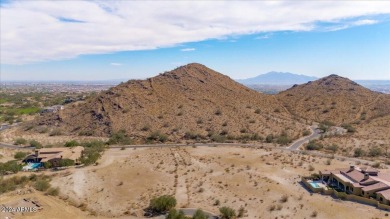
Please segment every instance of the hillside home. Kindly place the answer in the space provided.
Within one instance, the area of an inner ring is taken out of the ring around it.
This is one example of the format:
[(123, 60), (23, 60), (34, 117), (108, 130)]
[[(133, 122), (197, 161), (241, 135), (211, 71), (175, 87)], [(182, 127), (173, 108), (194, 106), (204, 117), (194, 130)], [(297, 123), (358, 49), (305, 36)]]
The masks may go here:
[(56, 148), (48, 148), (36, 149), (34, 154), (32, 154), (26, 157), (23, 161), (26, 163), (40, 163), (42, 164), (46, 162), (50, 162), (53, 167), (55, 167), (59, 166), (59, 164), (60, 160), (64, 159), (68, 159), (72, 160), (76, 163), (74, 164), (78, 164), (80, 163), (80, 159), (83, 155), (84, 147), (78, 146), (71, 148), (66, 147)]
[(386, 205), (390, 205), (390, 174), (382, 173), (376, 169), (369, 167), (360, 168), (354, 166), (350, 166), (350, 168), (333, 170), (331, 171), (320, 171), (319, 174), (323, 182), (327, 183), (330, 186), (347, 193), (368, 198), (376, 199), (381, 203)]
[(59, 111), (64, 109), (64, 106), (62, 105), (55, 105), (53, 106), (47, 107), (42, 110), (41, 113), (55, 113)]

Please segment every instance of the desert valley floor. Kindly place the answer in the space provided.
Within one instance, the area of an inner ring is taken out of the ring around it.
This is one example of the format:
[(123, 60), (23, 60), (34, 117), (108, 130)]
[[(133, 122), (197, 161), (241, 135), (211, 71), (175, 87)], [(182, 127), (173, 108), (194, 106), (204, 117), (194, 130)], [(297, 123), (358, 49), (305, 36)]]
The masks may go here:
[[(217, 213), (220, 206), (227, 206), (237, 209), (243, 206), (246, 211), (245, 218), (311, 218), (314, 211), (318, 214), (315, 218), (382, 218), (388, 216), (386, 212), (370, 206), (348, 201), (341, 201), (328, 196), (316, 194), (311, 194), (300, 184), (301, 176), (316, 173), (320, 170), (342, 168), (355, 163), (350, 161), (333, 159), (330, 166), (325, 158), (274, 149), (220, 146), (216, 147), (175, 147), (124, 149), (108, 149), (100, 160), (98, 165), (71, 169), (55, 172), (47, 172), (54, 175), (51, 185), (60, 187), (60, 197), (45, 196), (38, 192), (25, 193), (28, 189), (8, 193), (0, 197), (0, 203), (12, 203), (27, 198), (32, 198), (39, 201), (44, 208), (38, 213), (30, 213), (23, 216), (17, 214), (15, 218), (52, 218), (83, 218), (92, 217), (109, 218), (113, 217), (122, 218), (142, 218), (144, 208), (148, 206), (149, 201), (152, 197), (164, 194), (174, 195), (178, 202), (177, 207), (201, 208), (207, 211)], [(6, 149), (1, 149), (4, 155)], [(214, 204), (220, 202), (218, 206)]]

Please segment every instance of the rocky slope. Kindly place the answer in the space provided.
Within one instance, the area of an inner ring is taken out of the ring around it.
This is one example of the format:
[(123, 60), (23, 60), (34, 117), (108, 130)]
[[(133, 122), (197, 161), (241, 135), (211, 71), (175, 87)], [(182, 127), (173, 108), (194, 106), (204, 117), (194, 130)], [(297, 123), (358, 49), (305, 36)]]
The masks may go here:
[(384, 116), (390, 114), (390, 95), (374, 92), (357, 84), (349, 79), (335, 75), (331, 75), (302, 85), (296, 85), (289, 89), (278, 94), (277, 97), (291, 113), (299, 117), (311, 120), (318, 121), (328, 120), (337, 124), (348, 123), (364, 123), (368, 122), (372, 119)]
[(246, 137), (256, 134), (263, 137), (269, 134), (279, 135), (283, 130), (291, 137), (297, 137), (302, 133), (303, 125), (295, 122), (290, 114), (275, 97), (259, 93), (244, 86), (221, 74), (202, 65), (193, 63), (145, 80), (131, 80), (105, 91), (81, 104), (68, 105), (65, 109), (56, 114), (41, 116), (37, 121), (38, 126), (56, 127), (65, 133), (84, 135), (108, 136), (123, 129), (130, 136), (141, 141), (157, 131), (167, 135), (170, 141), (179, 141), (186, 138), (208, 138), (213, 136)]

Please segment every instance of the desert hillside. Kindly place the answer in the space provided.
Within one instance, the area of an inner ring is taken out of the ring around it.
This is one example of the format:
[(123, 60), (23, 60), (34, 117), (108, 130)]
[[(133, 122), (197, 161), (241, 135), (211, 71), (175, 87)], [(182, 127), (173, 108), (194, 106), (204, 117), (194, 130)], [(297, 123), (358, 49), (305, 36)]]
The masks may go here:
[(331, 75), (302, 85), (296, 85), (289, 89), (278, 94), (277, 97), (291, 113), (299, 117), (316, 121), (322, 121), (327, 120), (337, 124), (348, 123), (365, 123), (372, 119), (384, 116), (390, 114), (390, 95), (376, 92), (369, 90), (346, 78), (335, 75)]
[(302, 133), (303, 125), (292, 120), (290, 113), (285, 109), (275, 97), (259, 93), (244, 86), (223, 75), (200, 64), (190, 64), (145, 80), (131, 80), (105, 91), (81, 104), (66, 105), (65, 109), (55, 114), (47, 114), (40, 117), (37, 121), (37, 125), (60, 129), (64, 133), (79, 135), (108, 136), (123, 129), (129, 135), (136, 139), (158, 139), (158, 133), (165, 135), (172, 141), (179, 141), (183, 139), (203, 139), (224, 137), (229, 138), (253, 138), (264, 137), (269, 134), (279, 135), (283, 131), (292, 138), (297, 137)]

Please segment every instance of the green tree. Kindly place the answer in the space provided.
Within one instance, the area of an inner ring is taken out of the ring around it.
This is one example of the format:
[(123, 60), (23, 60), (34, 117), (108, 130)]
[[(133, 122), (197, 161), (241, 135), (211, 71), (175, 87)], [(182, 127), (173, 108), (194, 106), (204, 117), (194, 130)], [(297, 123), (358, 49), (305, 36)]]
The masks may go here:
[(235, 210), (229, 207), (222, 207), (218, 210), (220, 211), (220, 215), (221, 219), (234, 219), (236, 217), (236, 213)]

